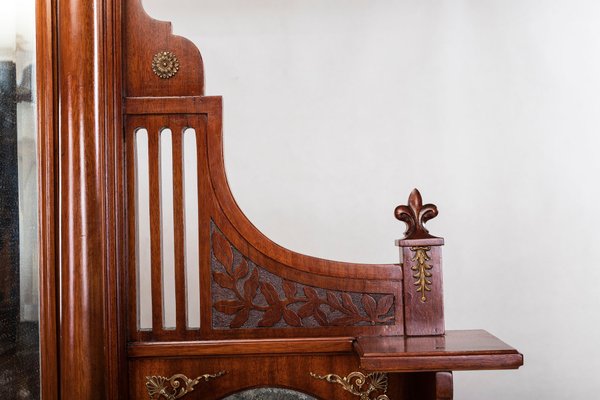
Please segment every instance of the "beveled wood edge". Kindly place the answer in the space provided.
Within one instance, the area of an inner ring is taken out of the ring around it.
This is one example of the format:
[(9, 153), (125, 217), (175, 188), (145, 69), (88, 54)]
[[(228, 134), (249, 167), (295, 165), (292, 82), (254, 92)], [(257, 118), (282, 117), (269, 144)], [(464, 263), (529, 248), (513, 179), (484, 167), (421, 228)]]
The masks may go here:
[(517, 369), (523, 365), (523, 355), (517, 352), (513, 354), (496, 354), (455, 356), (451, 355), (447, 356), (415, 356), (394, 358), (390, 357), (359, 358), (359, 363), (360, 367), (368, 371), (389, 372), (414, 372), (437, 371), (499, 370), (510, 369)]
[[(451, 334), (470, 333), (479, 332), (485, 334), (506, 347), (502, 349), (480, 349), (444, 351), (414, 351), (402, 353), (394, 353), (386, 354), (382, 352), (365, 353), (364, 349), (360, 344), (360, 337), (354, 342), (353, 347), (358, 357), (361, 368), (371, 371), (392, 372), (411, 372), (432, 371), (481, 370), (516, 369), (523, 365), (523, 355), (516, 350), (485, 330), (466, 330), (464, 331), (447, 331)], [(442, 338), (443, 336), (418, 337), (398, 336), (398, 339), (413, 341)]]
[(298, 354), (321, 353), (352, 353), (354, 337), (320, 337), (315, 338), (266, 339), (215, 340), (180, 342), (142, 342), (130, 343), (128, 347), (128, 354), (130, 358), (153, 357), (184, 357), (207, 356), (226, 356), (272, 354)]
[(416, 356), (429, 357), (446, 356), (450, 357), (461, 356), (494, 355), (520, 354), (516, 349), (510, 349), (502, 350), (498, 349), (494, 350), (476, 350), (454, 351), (432, 351), (416, 352), (418, 351), (407, 352), (400, 355), (389, 355), (382, 353), (365, 354), (364, 351), (356, 341), (354, 347), (359, 357), (366, 359), (393, 359), (410, 358)]
[(482, 333), (493, 339), (498, 343), (507, 346), (503, 349), (481, 349), (444, 351), (421, 351), (403, 352), (400, 354), (392, 354), (380, 352), (371, 352), (367, 353), (361, 343), (361, 339), (378, 338), (374, 336), (362, 336), (357, 339), (354, 344), (354, 348), (359, 356), (362, 358), (397, 358), (417, 356), (435, 356), (446, 355), (451, 356), (474, 355), (512, 354), (519, 354), (518, 350), (514, 348), (485, 330), (480, 329), (474, 330), (448, 330), (445, 335), (427, 336), (397, 336), (398, 339), (409, 341), (415, 341), (433, 339), (444, 339), (449, 335), (477, 333)]
[(44, 400), (57, 400), (59, 395), (58, 354), (58, 340), (57, 301), (58, 297), (57, 268), (58, 263), (57, 240), (57, 193), (54, 186), (57, 181), (58, 128), (57, 113), (57, 64), (56, 0), (36, 0), (36, 37), (37, 115), (38, 201), (39, 205), (38, 222), (39, 258), (39, 295), (40, 379), (40, 394)]
[(423, 246), (440, 246), (444, 245), (444, 238), (428, 238), (426, 239), (397, 239), (395, 242), (396, 246), (402, 247)]
[(125, 97), (124, 102), (124, 113), (129, 115), (166, 114), (211, 114), (219, 111), (222, 103), (222, 96), (166, 96), (164, 97)]

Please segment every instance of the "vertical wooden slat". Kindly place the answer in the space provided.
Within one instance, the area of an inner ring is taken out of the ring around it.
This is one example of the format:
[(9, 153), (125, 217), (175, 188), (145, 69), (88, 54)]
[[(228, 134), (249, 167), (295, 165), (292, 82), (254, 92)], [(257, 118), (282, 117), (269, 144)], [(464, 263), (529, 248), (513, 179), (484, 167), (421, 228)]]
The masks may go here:
[(172, 147), (173, 181), (174, 233), (175, 267), (175, 285), (176, 307), (176, 332), (183, 333), (186, 329), (187, 320), (186, 315), (186, 291), (185, 268), (185, 237), (184, 233), (185, 227), (185, 222), (183, 184), (183, 149), (182, 140), (184, 127), (174, 126), (172, 129)]
[[(211, 289), (211, 280), (210, 251), (211, 245), (210, 240), (210, 209), (209, 204), (214, 200), (212, 197), (212, 190), (209, 175), (207, 131), (207, 119), (204, 115), (199, 115), (194, 118), (195, 122), (197, 154), (198, 209), (199, 225), (199, 233), (198, 238), (199, 242), (200, 270), (200, 293), (210, 293)], [(200, 330), (202, 335), (209, 335), (212, 328), (211, 317), (212, 319), (212, 306), (209, 301), (202, 302), (202, 298), (206, 299), (209, 297), (200, 295), (201, 302), (200, 307), (201, 312), (200, 325)]]
[(155, 123), (151, 123), (148, 127), (148, 148), (149, 170), (149, 183), (150, 221), (151, 239), (150, 243), (151, 251), (152, 316), (153, 335), (159, 334), (163, 329), (162, 271), (161, 240), (161, 209), (160, 198), (159, 139), (161, 126)]
[(135, 173), (136, 169), (135, 162), (135, 137), (136, 135), (134, 122), (127, 122), (125, 135), (126, 139), (126, 158), (127, 180), (128, 246), (128, 289), (129, 297), (128, 301), (129, 321), (129, 334), (130, 340), (139, 340), (138, 328), (139, 314), (137, 303), (137, 296), (138, 285), (137, 281), (136, 226), (136, 184)]

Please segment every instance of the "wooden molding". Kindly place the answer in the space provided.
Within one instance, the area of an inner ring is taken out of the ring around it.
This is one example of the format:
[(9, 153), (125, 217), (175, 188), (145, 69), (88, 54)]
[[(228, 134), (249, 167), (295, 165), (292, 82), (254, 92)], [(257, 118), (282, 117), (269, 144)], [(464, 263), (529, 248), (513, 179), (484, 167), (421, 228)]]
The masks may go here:
[(58, 254), (57, 247), (58, 206), (56, 186), (57, 178), (58, 144), (57, 91), (56, 0), (36, 0), (36, 18), (37, 110), (38, 150), (39, 232), (40, 348), (40, 369), (41, 373), (40, 390), (42, 398), (48, 400), (58, 400), (58, 334), (57, 307), (58, 285), (57, 280)]
[(123, 279), (119, 265), (122, 261), (122, 203), (119, 199), (121, 182), (120, 155), (121, 117), (120, 24), (120, 2), (111, 0), (57, 0), (57, 74), (58, 108), (53, 111), (59, 118), (60, 155), (57, 159), (62, 174), (58, 191), (61, 200), (60, 219), (61, 296), (59, 306), (61, 318), (58, 368), (61, 398), (104, 399), (121, 397), (119, 390), (126, 378), (126, 352), (124, 330), (121, 321), (124, 316), (123, 297), (119, 288)]

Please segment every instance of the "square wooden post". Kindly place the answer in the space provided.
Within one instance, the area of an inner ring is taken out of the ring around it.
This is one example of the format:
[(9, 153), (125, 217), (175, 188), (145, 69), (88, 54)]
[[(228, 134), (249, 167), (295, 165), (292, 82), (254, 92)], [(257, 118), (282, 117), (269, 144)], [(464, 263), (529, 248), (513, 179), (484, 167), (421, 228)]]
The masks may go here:
[(407, 205), (398, 206), (395, 211), (396, 218), (406, 223), (407, 227), (404, 238), (396, 241), (396, 245), (400, 247), (400, 255), (403, 272), (403, 289), (405, 332), (407, 336), (418, 336), (441, 335), (445, 334), (443, 307), (443, 291), (441, 246), (445, 243), (443, 239), (430, 235), (428, 231), (424, 226), (425, 222), (438, 215), (437, 207), (432, 204), (422, 204), (422, 199), (418, 190), (414, 189), (409, 198)]

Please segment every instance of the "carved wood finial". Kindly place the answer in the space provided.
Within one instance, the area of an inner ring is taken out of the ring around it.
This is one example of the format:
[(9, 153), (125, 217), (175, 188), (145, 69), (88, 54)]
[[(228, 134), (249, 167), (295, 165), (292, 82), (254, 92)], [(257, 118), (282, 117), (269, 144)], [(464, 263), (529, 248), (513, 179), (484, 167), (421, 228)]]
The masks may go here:
[(429, 234), (429, 231), (423, 226), (426, 222), (434, 218), (438, 215), (438, 211), (437, 206), (430, 204), (423, 205), (420, 192), (415, 188), (411, 193), (408, 200), (408, 205), (400, 205), (396, 208), (394, 213), (396, 218), (406, 223), (407, 227), (404, 240), (417, 239), (437, 238), (434, 236)]

